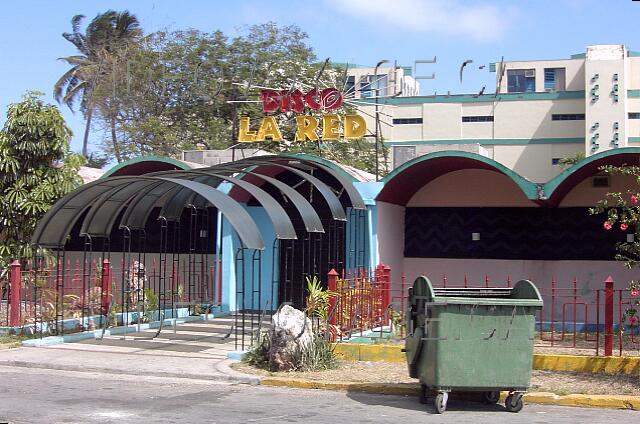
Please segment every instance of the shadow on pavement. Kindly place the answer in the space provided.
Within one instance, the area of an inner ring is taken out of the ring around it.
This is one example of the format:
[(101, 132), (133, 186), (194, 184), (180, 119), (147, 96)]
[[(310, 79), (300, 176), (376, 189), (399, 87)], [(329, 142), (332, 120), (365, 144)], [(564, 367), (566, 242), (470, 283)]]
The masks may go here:
[[(433, 403), (435, 398), (429, 397), (427, 404), (421, 404), (417, 396), (402, 396), (384, 395), (356, 392), (348, 392), (346, 396), (355, 401), (366, 405), (375, 406), (381, 406), (418, 411), (422, 411), (432, 414), (437, 414)], [(501, 412), (508, 413), (503, 404), (487, 404), (478, 400), (478, 394), (472, 393), (452, 393), (447, 403), (447, 411), (494, 412)]]

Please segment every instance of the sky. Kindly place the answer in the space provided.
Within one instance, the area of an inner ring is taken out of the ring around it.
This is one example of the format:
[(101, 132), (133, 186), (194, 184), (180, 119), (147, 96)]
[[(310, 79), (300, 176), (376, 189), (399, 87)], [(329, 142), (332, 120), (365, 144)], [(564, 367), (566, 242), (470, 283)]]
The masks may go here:
[[(435, 79), (421, 81), (421, 94), (447, 93), (477, 93), (485, 84), (487, 93), (494, 91), (496, 75), (478, 67), (501, 60), (531, 60), (568, 58), (571, 54), (583, 53), (589, 44), (624, 44), (631, 50), (640, 50), (640, 1), (624, 0), (344, 0), (245, 0), (157, 0), (119, 1), (24, 0), (4, 2), (0, 18), (0, 126), (4, 123), (8, 104), (19, 101), (27, 89), (45, 92), (44, 100), (53, 103), (52, 88), (57, 79), (69, 68), (57, 58), (75, 54), (74, 47), (60, 35), (71, 30), (70, 19), (77, 14), (84, 14), (88, 20), (107, 10), (128, 10), (137, 16), (144, 31), (196, 29), (209, 32), (220, 30), (230, 36), (242, 34), (249, 25), (273, 21), (281, 25), (297, 25), (309, 35), (308, 43), (320, 58), (372, 67), (382, 58), (406, 66), (413, 66), (416, 60), (437, 59), (434, 65), (418, 65), (417, 73), (424, 75), (437, 74)], [(84, 125), (82, 114), (60, 107), (73, 132), (72, 149), (80, 152)], [(463, 83), (459, 82), (459, 69), (462, 62), (469, 59), (475, 62), (465, 68)], [(93, 133), (89, 143), (96, 140)]]

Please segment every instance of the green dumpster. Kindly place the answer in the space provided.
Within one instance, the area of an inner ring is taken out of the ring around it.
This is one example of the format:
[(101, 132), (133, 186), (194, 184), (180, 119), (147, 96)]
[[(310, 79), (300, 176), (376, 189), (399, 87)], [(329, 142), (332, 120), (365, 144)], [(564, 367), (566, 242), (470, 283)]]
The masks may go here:
[(418, 277), (409, 292), (407, 318), (406, 358), (411, 377), (419, 379), (422, 386), (421, 402), (426, 403), (428, 392), (437, 391), (434, 403), (437, 412), (442, 413), (446, 409), (448, 394), (452, 391), (481, 391), (486, 403), (498, 403), (501, 391), (509, 391), (505, 404), (507, 411), (519, 412), (523, 407), (522, 395), (529, 388), (532, 365), (535, 314), (544, 304), (539, 291), (530, 281), (520, 280), (512, 288), (435, 288), (426, 277)]

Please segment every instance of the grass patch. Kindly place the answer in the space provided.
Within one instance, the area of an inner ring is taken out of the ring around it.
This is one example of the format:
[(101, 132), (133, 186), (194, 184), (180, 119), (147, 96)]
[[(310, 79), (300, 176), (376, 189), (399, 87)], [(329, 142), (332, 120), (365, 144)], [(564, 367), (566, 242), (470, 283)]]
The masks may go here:
[[(334, 346), (320, 334), (314, 334), (312, 339), (306, 349), (296, 352), (294, 360), (295, 366), (291, 371), (299, 371), (303, 372), (331, 370), (338, 367), (338, 362), (334, 352)], [(269, 352), (271, 344), (270, 333), (266, 332), (261, 335), (256, 343), (247, 353), (242, 360), (248, 364), (257, 368), (269, 371), (275, 371), (272, 367), (269, 361)]]
[(0, 335), (0, 349), (16, 348), (21, 346), (22, 341), (32, 338), (32, 337), (25, 335), (1, 334)]

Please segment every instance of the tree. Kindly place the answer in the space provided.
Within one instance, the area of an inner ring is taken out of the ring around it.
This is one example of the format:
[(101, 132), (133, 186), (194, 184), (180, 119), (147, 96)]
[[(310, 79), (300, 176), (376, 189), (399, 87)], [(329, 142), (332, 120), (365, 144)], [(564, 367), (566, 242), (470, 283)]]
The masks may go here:
[(103, 91), (107, 90), (111, 68), (115, 57), (121, 56), (121, 52), (126, 49), (129, 44), (140, 36), (141, 32), (137, 18), (127, 11), (121, 12), (110, 10), (96, 16), (89, 24), (83, 34), (80, 30), (80, 26), (85, 16), (77, 15), (71, 19), (72, 33), (62, 33), (63, 37), (74, 45), (81, 54), (60, 58), (72, 66), (54, 85), (54, 96), (58, 103), (64, 103), (72, 110), (76, 101), (80, 101), (80, 111), (84, 114), (86, 121), (83, 143), (82, 154), (87, 157), (88, 136), (91, 126), (92, 118), (96, 105), (93, 98), (93, 94), (102, 83)]
[(44, 93), (28, 92), (21, 102), (9, 105), (6, 122), (0, 132), (0, 268), (6, 267), (12, 259), (20, 259), (28, 256), (30, 239), (38, 221), (55, 201), (81, 184), (78, 170), (84, 159), (68, 150), (72, 133), (57, 107), (43, 102), (40, 97)]
[[(635, 183), (633, 187), (624, 192), (611, 192), (606, 194), (605, 198), (598, 202), (597, 207), (589, 209), (591, 214), (607, 214), (603, 225), (604, 230), (609, 231), (617, 224), (622, 231), (630, 231), (634, 233), (633, 241), (621, 242), (616, 245), (617, 253), (615, 259), (623, 262), (628, 269), (640, 266), (640, 166), (605, 166), (600, 169), (611, 175), (631, 176)], [(623, 319), (628, 322), (632, 330), (639, 324), (640, 294), (640, 280), (631, 280), (628, 286), (630, 297)]]

